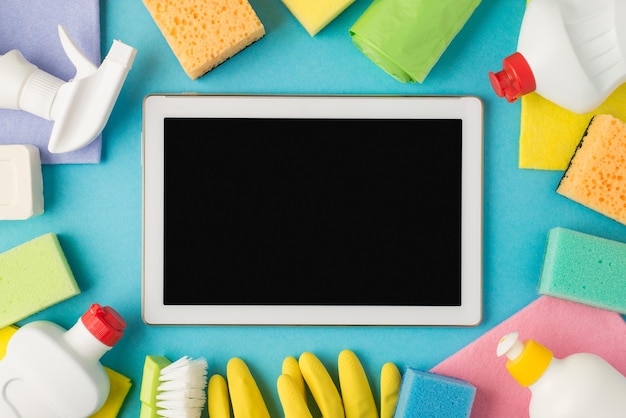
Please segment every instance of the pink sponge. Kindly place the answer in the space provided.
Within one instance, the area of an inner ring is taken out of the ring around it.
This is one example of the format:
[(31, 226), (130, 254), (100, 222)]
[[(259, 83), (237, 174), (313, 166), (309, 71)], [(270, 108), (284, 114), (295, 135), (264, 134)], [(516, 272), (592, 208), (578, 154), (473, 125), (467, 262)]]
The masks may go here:
[(506, 359), (498, 358), (496, 351), (499, 340), (505, 335), (514, 331), (538, 341), (550, 348), (556, 358), (560, 358), (579, 352), (590, 352), (599, 355), (610, 363), (623, 374), (626, 374), (626, 357), (623, 353), (626, 346), (626, 324), (620, 315), (615, 312), (549, 296), (543, 295), (526, 307), (434, 367), (429, 371), (465, 380), (476, 387), (476, 394), (470, 418), (479, 418), (528, 417), (528, 407), (530, 399), (530, 390), (519, 385), (508, 372), (505, 367)]

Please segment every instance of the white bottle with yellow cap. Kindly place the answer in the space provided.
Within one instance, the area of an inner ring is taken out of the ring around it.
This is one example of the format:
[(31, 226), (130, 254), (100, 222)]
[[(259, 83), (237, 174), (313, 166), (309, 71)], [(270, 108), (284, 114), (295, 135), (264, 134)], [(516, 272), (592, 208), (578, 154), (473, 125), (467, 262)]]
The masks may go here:
[(576, 353), (560, 359), (554, 357), (549, 349), (533, 340), (519, 341), (517, 331), (503, 336), (497, 347), (497, 356), (507, 356), (506, 368), (519, 384), (530, 389), (531, 397), (529, 408), (529, 418), (624, 418), (626, 414), (626, 378), (600, 356), (590, 353)]

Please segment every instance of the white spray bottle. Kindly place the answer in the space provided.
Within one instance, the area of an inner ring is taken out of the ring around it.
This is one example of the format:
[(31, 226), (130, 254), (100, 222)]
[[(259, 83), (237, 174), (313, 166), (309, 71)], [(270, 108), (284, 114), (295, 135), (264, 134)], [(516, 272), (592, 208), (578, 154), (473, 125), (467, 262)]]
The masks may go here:
[(90, 416), (100, 409), (108, 397), (110, 386), (108, 375), (99, 360), (108, 351), (112, 348), (123, 335), (126, 324), (122, 317), (112, 308), (93, 304), (69, 331), (50, 321), (33, 321), (19, 328), (11, 338), (6, 349), (6, 355), (0, 362), (0, 418), (84, 418)]
[(503, 70), (489, 73), (490, 82), (497, 95), (513, 102), (523, 95), (535, 91), (544, 98), (575, 113), (581, 114), (593, 111), (617, 88), (626, 81), (626, 0), (529, 0), (523, 17), (516, 52), (503, 60)]
[(626, 378), (601, 357), (591, 353), (574, 353), (562, 359), (555, 358), (550, 350), (533, 340), (528, 340), (523, 343), (519, 341), (517, 331), (503, 336), (497, 347), (497, 356), (507, 355), (506, 368), (519, 384), (529, 388), (531, 392), (529, 411), (530, 418), (622, 418), (626, 416)]
[(112, 110), (136, 55), (135, 49), (116, 40), (99, 68), (88, 59), (74, 43), (63, 27), (59, 24), (58, 31), (63, 49), (77, 70), (75, 77), (67, 82), (47, 73), (25, 59), (20, 51), (12, 50), (4, 55), (0, 55), (0, 107), (26, 111), (47, 120), (55, 121), (48, 146), (49, 151), (53, 153), (63, 153), (77, 150), (91, 143), (102, 131), (108, 120)]

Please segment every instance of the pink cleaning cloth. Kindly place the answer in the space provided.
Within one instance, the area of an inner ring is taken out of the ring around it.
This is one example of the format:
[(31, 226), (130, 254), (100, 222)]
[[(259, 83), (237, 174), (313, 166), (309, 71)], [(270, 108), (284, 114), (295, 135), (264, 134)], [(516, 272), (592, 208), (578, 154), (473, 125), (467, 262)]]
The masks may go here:
[(511, 332), (518, 332), (521, 341), (532, 339), (545, 346), (552, 351), (555, 357), (562, 358), (570, 354), (581, 352), (590, 352), (602, 357), (623, 374), (626, 375), (626, 356), (624, 352), (626, 345), (626, 324), (618, 313), (549, 296), (543, 295), (523, 309), (484, 334), (479, 338), (435, 366), (431, 372), (453, 377), (467, 381), (477, 388), (470, 418), (529, 418), (528, 407), (531, 394), (528, 388), (520, 386), (510, 375), (505, 367), (506, 357), (497, 357), (496, 352), (497, 344), (502, 337)]
[[(0, 0), (0, 56), (14, 49), (19, 50), (27, 60), (42, 70), (64, 81), (72, 79), (76, 74), (76, 69), (67, 57), (62, 47), (57, 28), (59, 24), (65, 27), (70, 37), (87, 58), (97, 65), (101, 64), (100, 45), (100, 25), (99, 0)], [(25, 111), (0, 108), (0, 144), (34, 144), (40, 149), (41, 164), (64, 164), (99, 163), (101, 158), (101, 134), (87, 146), (73, 152), (53, 154), (48, 151), (48, 145), (53, 123)]]

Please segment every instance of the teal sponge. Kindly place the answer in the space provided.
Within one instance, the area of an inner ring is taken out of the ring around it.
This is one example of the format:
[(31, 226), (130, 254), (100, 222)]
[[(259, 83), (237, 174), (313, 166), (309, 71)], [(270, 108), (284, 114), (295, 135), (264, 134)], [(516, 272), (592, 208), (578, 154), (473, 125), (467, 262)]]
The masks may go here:
[(35, 313), (80, 293), (78, 286), (56, 235), (52, 233), (48, 233), (31, 240), (0, 254), (0, 328), (10, 325)]
[(470, 416), (476, 392), (475, 386), (463, 380), (434, 373), (421, 371), (407, 366), (403, 376), (395, 412), (394, 418), (410, 418), (414, 417), (427, 418), (465, 418)]
[(626, 313), (626, 244), (560, 227), (556, 227), (549, 231), (540, 280), (538, 288), (538, 293), (568, 300), (621, 313)]

